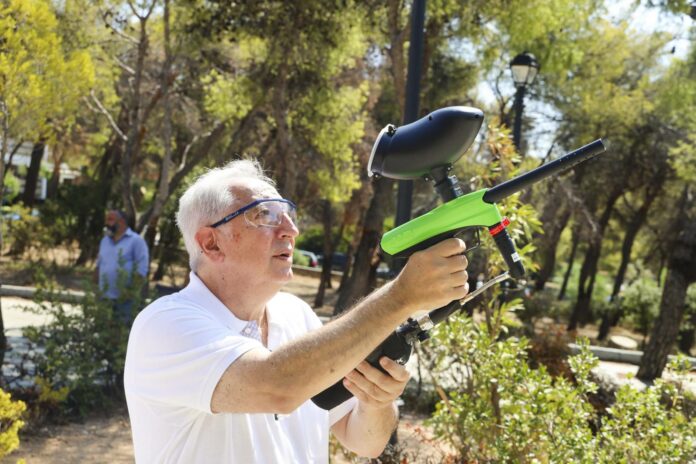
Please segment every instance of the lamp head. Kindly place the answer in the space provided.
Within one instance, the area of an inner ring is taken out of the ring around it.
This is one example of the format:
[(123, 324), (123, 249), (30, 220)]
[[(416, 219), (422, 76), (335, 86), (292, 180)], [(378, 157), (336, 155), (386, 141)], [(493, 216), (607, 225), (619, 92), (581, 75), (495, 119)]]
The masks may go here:
[(476, 108), (460, 106), (439, 109), (414, 122), (398, 128), (388, 124), (380, 133), (373, 147), (368, 166), (368, 174), (403, 180), (409, 180), (427, 176), (433, 168), (452, 165), (467, 151), (473, 142), (483, 122), (483, 112)]
[(510, 67), (515, 85), (517, 87), (523, 87), (532, 84), (540, 68), (540, 65), (534, 55), (526, 51), (514, 57), (510, 64)]

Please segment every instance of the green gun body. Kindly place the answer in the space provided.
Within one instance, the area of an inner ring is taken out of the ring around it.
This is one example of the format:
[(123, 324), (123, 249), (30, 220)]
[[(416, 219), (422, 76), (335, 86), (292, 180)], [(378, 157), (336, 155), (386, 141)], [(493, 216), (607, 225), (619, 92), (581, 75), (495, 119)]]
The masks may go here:
[(602, 141), (597, 140), (560, 158), (489, 189), (482, 189), (462, 196), (457, 189), (453, 189), (452, 198), (433, 210), (386, 233), (382, 238), (381, 246), (385, 253), (399, 257), (406, 257), (415, 252), (426, 248), (447, 238), (452, 237), (469, 228), (487, 227), (514, 278), (523, 278), (524, 270), (521, 260), (509, 235), (505, 229), (509, 222), (501, 216), (496, 203), (502, 199), (550, 176), (558, 174), (605, 151)]
[(505, 228), (509, 223), (508, 219), (502, 217), (496, 204), (486, 202), (484, 197), (490, 190), (482, 189), (465, 195), (460, 196), (441, 205), (433, 210), (386, 233), (382, 238), (381, 246), (385, 253), (398, 257), (407, 257), (415, 252), (429, 247), (445, 239), (457, 236), (468, 229), (486, 227), (495, 241), (513, 277), (522, 278), (525, 272), (521, 259), (510, 237)]
[(382, 249), (390, 255), (398, 257), (408, 256), (414, 252), (427, 248), (443, 239), (454, 235), (461, 230), (470, 227), (492, 227), (502, 222), (503, 219), (496, 205), (485, 203), (482, 198), (488, 189), (481, 189), (443, 204), (429, 212), (402, 225), (384, 234), (381, 243)]

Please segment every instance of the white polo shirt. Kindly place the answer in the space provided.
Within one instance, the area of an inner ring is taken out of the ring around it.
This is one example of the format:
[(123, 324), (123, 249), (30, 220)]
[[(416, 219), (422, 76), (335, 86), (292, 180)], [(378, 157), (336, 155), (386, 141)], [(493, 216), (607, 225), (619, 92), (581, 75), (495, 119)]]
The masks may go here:
[[(189, 285), (180, 292), (158, 299), (142, 311), (135, 320), (129, 338), (124, 377), (125, 389), (132, 430), (136, 463), (328, 463), (329, 427), (350, 411), (357, 402), (354, 398), (328, 412), (307, 401), (291, 414), (277, 417), (273, 414), (213, 414), (210, 408), (213, 391), (226, 368), (248, 350), (263, 346), (260, 342), (242, 334), (248, 323), (236, 318), (208, 289), (195, 274), (191, 273)], [(321, 326), (321, 322), (307, 304), (295, 296), (280, 292), (267, 304), (268, 336), (268, 349), (273, 350), (284, 343)]]

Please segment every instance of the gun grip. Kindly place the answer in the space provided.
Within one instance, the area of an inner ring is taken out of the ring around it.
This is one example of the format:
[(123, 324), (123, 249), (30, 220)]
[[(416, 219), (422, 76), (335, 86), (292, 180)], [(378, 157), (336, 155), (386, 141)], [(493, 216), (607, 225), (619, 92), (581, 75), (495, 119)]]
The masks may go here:
[[(379, 363), (381, 357), (386, 356), (396, 361), (401, 364), (405, 364), (410, 357), (412, 349), (412, 345), (400, 334), (395, 331), (381, 344), (367, 356), (366, 360), (374, 367), (385, 373), (386, 372)], [(353, 395), (343, 385), (343, 378), (330, 387), (311, 398), (312, 402), (322, 409), (329, 410), (349, 399)]]
[(520, 257), (510, 236), (505, 227), (510, 223), (506, 219), (503, 223), (490, 227), (489, 229), (498, 248), (503, 257), (508, 268), (511, 276), (518, 279), (524, 277), (525, 270)]

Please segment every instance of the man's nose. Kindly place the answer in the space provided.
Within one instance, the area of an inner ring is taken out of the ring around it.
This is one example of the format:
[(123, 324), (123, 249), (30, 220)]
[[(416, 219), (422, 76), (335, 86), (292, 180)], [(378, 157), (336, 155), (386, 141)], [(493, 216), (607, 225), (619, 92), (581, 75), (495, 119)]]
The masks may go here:
[(287, 214), (283, 214), (283, 219), (279, 228), (280, 232), (282, 236), (289, 236), (294, 237), (299, 235), (299, 230), (290, 215), (286, 213)]

